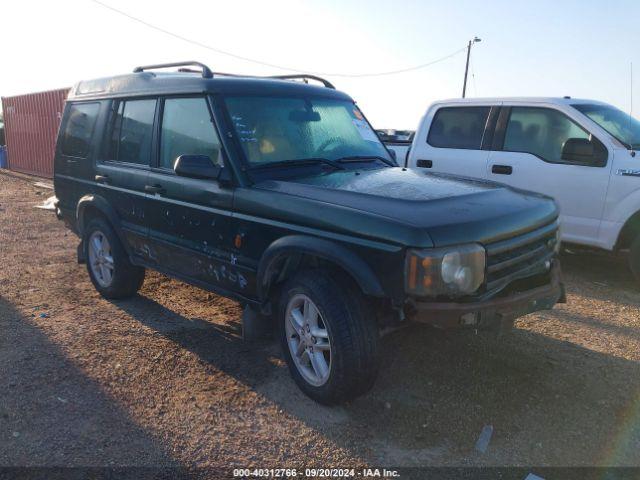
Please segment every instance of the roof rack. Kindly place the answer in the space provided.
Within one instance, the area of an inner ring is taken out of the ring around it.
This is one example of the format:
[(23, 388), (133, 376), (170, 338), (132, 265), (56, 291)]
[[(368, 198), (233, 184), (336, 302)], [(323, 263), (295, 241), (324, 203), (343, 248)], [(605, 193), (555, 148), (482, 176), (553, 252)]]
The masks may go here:
[(292, 75), (281, 75), (271, 76), (267, 78), (282, 79), (300, 79), (305, 80), (309, 79), (318, 81), (328, 88), (335, 89), (335, 86), (327, 80), (322, 78), (318, 76), (307, 74), (296, 74)]
[(213, 73), (209, 67), (204, 64), (200, 62), (194, 61), (186, 61), (184, 62), (178, 62), (162, 64), (158, 64), (143, 66), (139, 66), (134, 68), (133, 72), (136, 73), (142, 72), (148, 70), (175, 67), (180, 67), (197, 66), (201, 68), (201, 73), (203, 78), (213, 78)]
[(222, 76), (244, 78), (255, 78), (276, 79), (287, 80), (300, 79), (305, 80), (305, 84), (307, 79), (315, 80), (323, 84), (325, 87), (330, 88), (335, 90), (335, 86), (327, 80), (317, 76), (309, 74), (276, 75), (274, 76), (257, 76), (236, 74), (221, 72), (213, 72), (214, 75), (218, 75)]
[[(326, 87), (335, 90), (335, 86), (327, 80), (315, 75), (309, 74), (301, 74), (279, 75), (263, 77), (257, 76), (235, 74), (219, 72), (214, 72), (206, 65), (200, 62), (194, 61), (187, 61), (183, 62), (177, 62), (134, 67), (134, 73), (150, 70), (174, 67), (179, 67), (178, 72), (201, 73), (203, 78), (213, 78), (214, 74), (216, 75), (232, 77), (259, 78), (268, 78), (286, 80), (292, 80), (299, 79), (307, 83), (307, 80), (314, 80), (320, 82)], [(200, 71), (191, 69), (192, 66), (201, 67)]]

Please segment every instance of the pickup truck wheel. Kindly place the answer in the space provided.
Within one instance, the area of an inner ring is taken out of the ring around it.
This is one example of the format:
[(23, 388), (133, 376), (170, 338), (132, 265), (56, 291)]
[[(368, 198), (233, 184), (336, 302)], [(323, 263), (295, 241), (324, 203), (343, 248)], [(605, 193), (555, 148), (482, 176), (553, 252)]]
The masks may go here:
[(284, 355), (294, 380), (304, 393), (319, 403), (330, 405), (350, 400), (368, 391), (374, 383), (377, 373), (377, 348), (378, 332), (374, 317), (369, 311), (359, 290), (346, 279), (340, 279), (335, 273), (322, 270), (310, 270), (299, 273), (282, 287), (278, 313), (279, 333)]
[(629, 266), (637, 281), (640, 282), (640, 234), (634, 240), (630, 246), (629, 259)]
[(145, 275), (145, 269), (131, 264), (127, 254), (112, 227), (104, 219), (96, 218), (89, 222), (84, 231), (83, 240), (84, 254), (89, 275), (92, 282), (98, 292), (106, 298), (111, 299), (127, 298), (135, 294), (141, 288)]

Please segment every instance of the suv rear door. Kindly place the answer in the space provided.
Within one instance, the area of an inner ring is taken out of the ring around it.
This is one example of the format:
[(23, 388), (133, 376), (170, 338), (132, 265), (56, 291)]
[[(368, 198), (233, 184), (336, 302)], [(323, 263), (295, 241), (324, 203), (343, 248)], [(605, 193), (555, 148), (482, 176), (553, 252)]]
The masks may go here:
[(150, 195), (148, 212), (149, 238), (154, 268), (193, 281), (218, 286), (224, 290), (241, 291), (246, 287), (247, 281), (235, 264), (232, 248), (234, 240), (231, 233), (233, 190), (230, 186), (222, 186), (217, 180), (192, 178), (176, 175), (173, 168), (176, 159), (181, 155), (207, 155), (220, 167), (225, 168), (223, 149), (213, 116), (209, 98), (205, 96), (169, 96), (161, 99), (158, 130), (158, 155), (146, 183)]
[(449, 104), (435, 107), (427, 115), (424, 124), (429, 126), (428, 131), (423, 131), (418, 134), (423, 137), (416, 140), (418, 147), (416, 151), (416, 167), (427, 168), (433, 171), (482, 179), (486, 177), (486, 167), (496, 115), (499, 107), (493, 104)]
[(116, 210), (120, 223), (120, 227), (135, 256), (146, 257), (146, 243), (147, 229), (145, 212), (147, 205), (145, 187), (153, 153), (154, 137), (154, 122), (157, 102), (156, 98), (137, 98), (124, 100), (114, 100), (111, 105), (111, 110), (100, 156), (96, 161), (95, 178), (98, 193)]
[[(514, 104), (502, 108), (497, 125), (494, 141), (495, 151), (491, 152), (487, 168), (487, 175), (492, 180), (512, 186), (545, 194), (555, 198), (560, 207), (562, 223), (562, 234), (565, 241), (592, 244), (596, 241), (601, 220), (611, 166), (609, 153), (604, 145), (573, 117), (551, 105)], [(569, 138), (593, 139), (595, 145), (601, 152), (601, 160), (597, 162), (569, 162), (561, 159), (562, 147)]]

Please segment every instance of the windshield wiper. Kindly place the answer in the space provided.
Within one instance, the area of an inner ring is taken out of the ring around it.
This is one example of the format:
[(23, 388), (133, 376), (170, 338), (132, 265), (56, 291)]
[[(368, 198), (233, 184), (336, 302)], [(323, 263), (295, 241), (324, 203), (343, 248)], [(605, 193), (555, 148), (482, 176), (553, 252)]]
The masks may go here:
[(394, 166), (391, 161), (381, 156), (373, 155), (352, 155), (350, 156), (346, 156), (340, 158), (336, 161), (340, 163), (361, 162), (367, 162), (380, 161), (391, 166)]
[(344, 170), (344, 167), (334, 161), (325, 158), (317, 157), (311, 157), (313, 158), (308, 158), (270, 162), (265, 162), (264, 164), (254, 165), (250, 167), (250, 170), (258, 170), (296, 166), (304, 166), (315, 165), (319, 163), (322, 163), (330, 166), (337, 170)]

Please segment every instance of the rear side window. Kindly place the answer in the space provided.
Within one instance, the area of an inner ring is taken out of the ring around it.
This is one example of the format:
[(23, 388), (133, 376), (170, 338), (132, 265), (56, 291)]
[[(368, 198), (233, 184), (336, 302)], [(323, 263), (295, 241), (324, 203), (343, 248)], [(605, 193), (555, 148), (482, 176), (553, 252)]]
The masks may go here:
[(160, 168), (173, 169), (175, 161), (180, 155), (187, 154), (209, 156), (213, 162), (222, 167), (221, 150), (220, 140), (214, 127), (205, 98), (170, 98), (165, 100), (164, 105), (161, 131)]
[(486, 107), (452, 107), (440, 108), (436, 113), (432, 122), (427, 141), (431, 146), (441, 148), (466, 149), (481, 149), (483, 135), (490, 109), (487, 105)]
[(84, 158), (88, 156), (91, 140), (99, 111), (100, 103), (87, 103), (85, 104), (71, 104), (67, 114), (67, 120), (62, 138), (61, 149), (61, 153), (66, 156)]
[(506, 130), (503, 150), (508, 151), (530, 153), (549, 162), (562, 163), (568, 163), (562, 160), (562, 148), (566, 141), (571, 138), (589, 139), (590, 135), (583, 129), (561, 112), (549, 108), (533, 107), (512, 107)]
[(144, 165), (150, 165), (153, 129), (156, 106), (156, 99), (145, 99), (143, 100), (134, 100), (120, 101), (113, 117), (108, 158), (115, 161)]

